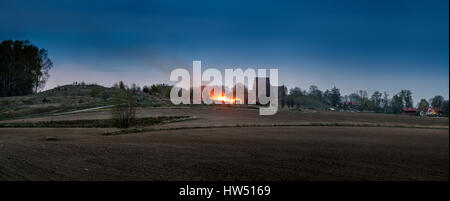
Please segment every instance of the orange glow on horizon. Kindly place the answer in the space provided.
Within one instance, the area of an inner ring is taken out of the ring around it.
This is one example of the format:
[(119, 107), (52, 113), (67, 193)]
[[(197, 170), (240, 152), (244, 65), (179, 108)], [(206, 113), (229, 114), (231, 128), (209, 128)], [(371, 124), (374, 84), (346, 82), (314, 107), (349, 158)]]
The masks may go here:
[(210, 96), (212, 100), (218, 100), (222, 102), (222, 103), (229, 104), (235, 104), (240, 102), (240, 100), (236, 98), (228, 98), (228, 97), (224, 95), (220, 96), (214, 96), (212, 93)]

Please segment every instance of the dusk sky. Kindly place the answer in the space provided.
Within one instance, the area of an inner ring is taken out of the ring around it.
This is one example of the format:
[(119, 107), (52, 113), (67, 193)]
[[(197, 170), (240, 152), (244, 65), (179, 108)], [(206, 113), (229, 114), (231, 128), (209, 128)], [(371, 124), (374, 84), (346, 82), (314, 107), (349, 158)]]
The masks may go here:
[(341, 89), (341, 93), (348, 94), (364, 88), (371, 94), (374, 90), (387, 91), (391, 96), (402, 89), (411, 89), (416, 105), (420, 97), (428, 99), (439, 94), (449, 99), (449, 1), (416, 1), (410, 0), (400, 1), (365, 0), (355, 1), (301, 1), (295, 2), (269, 1), (112, 1), (79, 0), (75, 1), (45, 0), (28, 1), (16, 0), (0, 0), (0, 40), (28, 40), (38, 47), (47, 49), (50, 57), (54, 63), (46, 88), (82, 81), (109, 86), (122, 79), (128, 84), (135, 83), (141, 86), (157, 83), (169, 83), (169, 76), (172, 69), (181, 67), (191, 69), (193, 60), (201, 60), (204, 68), (279, 68), (279, 84), (285, 84), (290, 88), (296, 86), (306, 89), (313, 83), (323, 90), (335, 86)]

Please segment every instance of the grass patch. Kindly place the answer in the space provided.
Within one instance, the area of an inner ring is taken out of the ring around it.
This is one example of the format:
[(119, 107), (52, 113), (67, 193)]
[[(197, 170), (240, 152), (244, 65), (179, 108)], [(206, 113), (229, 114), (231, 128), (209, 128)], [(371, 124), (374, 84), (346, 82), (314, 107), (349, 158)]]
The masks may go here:
[[(0, 124), (0, 127), (25, 128), (109, 128), (113, 127), (113, 120), (109, 119), (100, 119), (96, 120), (78, 120), (56, 121), (50, 121), (28, 122), (24, 122), (4, 123)], [(163, 116), (159, 117), (154, 117), (138, 118), (133, 121), (132, 126), (148, 126), (167, 123), (175, 122), (179, 121), (183, 121), (191, 118), (187, 116)]]

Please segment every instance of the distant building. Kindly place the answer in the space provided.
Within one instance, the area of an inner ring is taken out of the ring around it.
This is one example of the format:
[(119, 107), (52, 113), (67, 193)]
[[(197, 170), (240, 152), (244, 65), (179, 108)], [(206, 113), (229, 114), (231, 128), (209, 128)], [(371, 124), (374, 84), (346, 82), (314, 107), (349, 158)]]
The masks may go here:
[(271, 87), (270, 83), (270, 79), (267, 77), (256, 77), (255, 80), (253, 87), (254, 90), (256, 90), (257, 97), (258, 97), (259, 91), (264, 89), (259, 89), (258, 84), (259, 80), (262, 80), (263, 83), (265, 79), (266, 85), (266, 95), (269, 94), (270, 94), (270, 87)]
[(263, 83), (265, 79), (266, 89), (265, 88), (266, 93), (266, 96), (270, 94), (270, 87), (271, 87), (270, 83), (270, 79), (267, 77), (256, 77), (253, 85), (253, 89), (256, 93), (256, 103), (259, 104), (259, 95), (261, 90), (265, 90), (263, 89), (259, 89), (258, 83), (261, 79), (262, 81)]
[(417, 114), (417, 109), (415, 108), (406, 108), (406, 107), (402, 109), (402, 114), (405, 115), (416, 116)]
[(342, 107), (347, 106), (357, 106), (358, 105), (356, 101), (345, 101), (341, 103)]

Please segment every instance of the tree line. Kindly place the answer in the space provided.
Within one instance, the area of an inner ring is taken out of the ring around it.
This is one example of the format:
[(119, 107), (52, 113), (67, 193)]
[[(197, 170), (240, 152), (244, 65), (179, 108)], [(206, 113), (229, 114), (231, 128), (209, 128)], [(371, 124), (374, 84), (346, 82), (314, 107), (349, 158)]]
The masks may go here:
[[(391, 97), (387, 92), (374, 91), (370, 96), (366, 90), (359, 90), (348, 95), (342, 95), (339, 88), (335, 87), (322, 91), (315, 85), (311, 85), (308, 90), (304, 90), (298, 87), (295, 87), (288, 90), (286, 86), (279, 86), (279, 95), (280, 107), (295, 108), (297, 109), (309, 106), (315, 102), (319, 102), (325, 106), (340, 110), (349, 111), (371, 111), (381, 113), (401, 113), (405, 107), (406, 108), (417, 108), (417, 112), (424, 111), (431, 107), (438, 109), (442, 115), (448, 116), (449, 110), (449, 101), (445, 100), (443, 96), (438, 95), (428, 100), (422, 98), (415, 107), (412, 96), (412, 92), (409, 90), (402, 90)], [(126, 86), (122, 81), (114, 85), (114, 88), (127, 89), (134, 93), (146, 93), (150, 95), (156, 95), (170, 97), (170, 91), (173, 86), (166, 84), (154, 84), (149, 86), (140, 87), (132, 83), (130, 87)]]
[[(304, 98), (307, 97), (312, 98), (330, 107), (343, 110), (370, 111), (388, 113), (401, 113), (404, 108), (413, 108), (414, 106), (411, 90), (402, 90), (390, 98), (389, 94), (386, 92), (375, 91), (370, 96), (366, 90), (358, 90), (357, 92), (346, 95), (341, 95), (340, 90), (336, 87), (322, 91), (315, 85), (311, 85), (308, 91), (302, 89), (298, 87), (294, 87), (289, 90), (284, 86), (281, 86), (279, 91), (280, 103), (280, 107), (297, 108), (304, 106)], [(449, 110), (449, 100), (445, 100), (443, 96), (437, 95), (427, 101), (426, 99), (421, 99), (417, 106), (418, 112), (427, 110), (429, 107), (436, 108), (444, 115), (448, 116)]]

